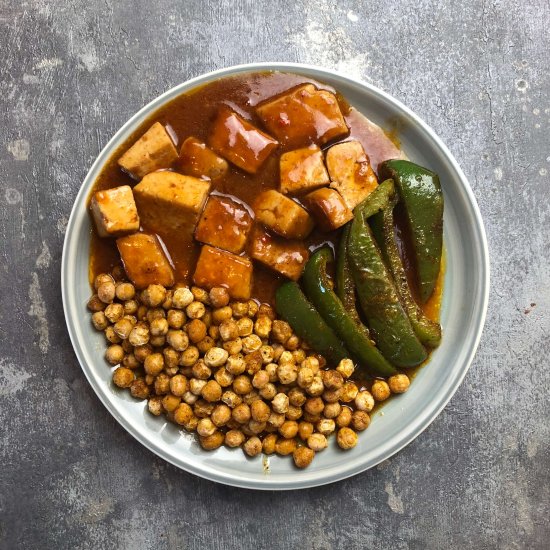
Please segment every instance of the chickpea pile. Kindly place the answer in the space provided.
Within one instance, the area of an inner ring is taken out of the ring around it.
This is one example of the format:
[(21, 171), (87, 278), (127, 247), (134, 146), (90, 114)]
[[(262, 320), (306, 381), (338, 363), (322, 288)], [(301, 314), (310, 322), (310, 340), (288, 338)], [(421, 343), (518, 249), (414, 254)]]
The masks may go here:
[(166, 414), (167, 418), (190, 432), (196, 432), (203, 450), (214, 450), (224, 444), (229, 448), (241, 447), (246, 455), (253, 457), (259, 454), (292, 455), (296, 466), (303, 469), (311, 463), (315, 454), (327, 448), (327, 437), (336, 432), (336, 441), (341, 449), (352, 449), (357, 443), (357, 433), (370, 425), (370, 414), (377, 401), (384, 401), (393, 393), (403, 393), (411, 383), (406, 375), (400, 373), (385, 380), (375, 380), (368, 392), (350, 379), (355, 369), (351, 359), (343, 359), (335, 369), (326, 370), (324, 358), (308, 350), (285, 321), (279, 320), (270, 306), (252, 300), (244, 302), (231, 301), (226, 289), (219, 286), (209, 291), (196, 287), (176, 286), (170, 290), (156, 284), (140, 291), (123, 279), (122, 269), (111, 274), (99, 274), (94, 281), (95, 293), (88, 302), (94, 328), (103, 332), (109, 345), (105, 354), (106, 361), (115, 367), (112, 380), (117, 387), (129, 389), (133, 397), (148, 400), (148, 409), (154, 415)]

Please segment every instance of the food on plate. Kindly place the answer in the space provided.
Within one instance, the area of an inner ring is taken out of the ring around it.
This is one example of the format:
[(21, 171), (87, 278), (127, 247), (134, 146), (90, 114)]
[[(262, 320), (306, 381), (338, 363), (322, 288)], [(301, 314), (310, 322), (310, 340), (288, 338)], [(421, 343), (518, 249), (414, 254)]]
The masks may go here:
[(216, 81), (173, 100), (147, 120), (103, 169), (88, 202), (94, 229), (89, 263), (93, 293), (88, 303), (93, 327), (104, 334), (107, 344), (105, 360), (113, 369), (112, 384), (147, 402), (149, 412), (196, 434), (203, 450), (240, 448), (247, 456), (268, 455), (291, 456), (297, 468), (307, 468), (332, 440), (342, 450), (358, 452), (359, 432), (368, 428), (375, 409), (392, 396), (408, 391), (415, 368), (423, 363), (442, 338), (438, 319), (442, 288), (442, 225), (443, 199), (437, 174), (406, 160), (382, 130), (360, 114), (330, 87), (298, 75), (273, 72), (241, 75)]

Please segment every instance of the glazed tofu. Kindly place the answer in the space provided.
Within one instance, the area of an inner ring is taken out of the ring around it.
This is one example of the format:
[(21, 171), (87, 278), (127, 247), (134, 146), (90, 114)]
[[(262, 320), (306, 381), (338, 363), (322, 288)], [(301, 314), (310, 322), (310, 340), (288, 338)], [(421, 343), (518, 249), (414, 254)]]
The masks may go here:
[(312, 84), (304, 84), (273, 99), (268, 100), (257, 107), (256, 111), (269, 131), (285, 146), (300, 147), (314, 143), (318, 145), (322, 145), (332, 140), (348, 134), (349, 130), (346, 124), (334, 93), (324, 90), (319, 90)]
[(153, 235), (142, 233), (135, 233), (135, 234), (119, 238), (116, 242), (126, 273), (128, 277), (138, 289), (142, 289), (151, 284), (159, 284), (168, 287), (174, 285), (174, 272), (169, 260), (165, 254), (159, 240)]
[(287, 152), (280, 156), (280, 191), (284, 194), (291, 194), (296, 195), (308, 192), (312, 190), (330, 183), (329, 177), (323, 161), (323, 152), (315, 145)]
[(312, 215), (319, 229), (326, 232), (332, 231), (337, 229), (345, 224), (353, 218), (353, 214), (346, 204), (342, 196), (336, 190), (326, 187), (314, 191), (304, 197), (303, 202)]
[(251, 261), (247, 258), (241, 256), (237, 256), (229, 252), (206, 245), (204, 245), (201, 250), (194, 275), (193, 279), (196, 285), (205, 288), (210, 289), (217, 286), (221, 286), (227, 288), (230, 297), (237, 300), (247, 300), (251, 297), (253, 267)]
[(303, 239), (308, 236), (313, 228), (313, 221), (307, 211), (294, 201), (275, 190), (269, 190), (261, 193), (257, 198), (254, 204), (255, 219), (276, 233), (288, 239)]
[(348, 208), (352, 210), (370, 194), (377, 187), (378, 182), (367, 156), (361, 144), (357, 141), (350, 141), (331, 146), (326, 155), (326, 162), (331, 180), (331, 186), (341, 194)]
[(250, 173), (256, 173), (272, 152), (278, 145), (277, 141), (254, 126), (239, 115), (227, 107), (221, 107), (210, 134), (209, 145), (214, 151), (243, 170)]
[(111, 189), (96, 192), (91, 200), (90, 207), (94, 220), (97, 232), (100, 237), (116, 237), (139, 231), (140, 222), (131, 187), (126, 185)]
[(178, 153), (172, 140), (165, 127), (157, 121), (148, 131), (123, 154), (118, 161), (119, 166), (137, 180), (141, 179), (147, 174), (160, 169), (171, 167), (174, 162), (178, 159)]
[(194, 137), (189, 137), (184, 141), (180, 150), (179, 159), (177, 165), (181, 172), (188, 175), (200, 178), (207, 178), (213, 180), (223, 177), (226, 173), (228, 169), (228, 164), (226, 160), (217, 155), (202, 142)]
[(210, 196), (204, 210), (201, 215), (195, 231), (195, 238), (199, 241), (237, 254), (243, 251), (252, 223), (252, 217), (244, 206), (227, 197), (219, 196)]
[(138, 185), (133, 190), (140, 218), (145, 227), (162, 233), (178, 231), (192, 235), (196, 223), (206, 201), (210, 187), (209, 181), (168, 171), (160, 171), (146, 175)]
[(303, 241), (295, 240), (287, 240), (270, 233), (259, 224), (255, 224), (251, 233), (247, 249), (248, 254), (254, 259), (258, 261), (277, 272), (293, 280), (299, 280), (309, 256), (309, 252)]

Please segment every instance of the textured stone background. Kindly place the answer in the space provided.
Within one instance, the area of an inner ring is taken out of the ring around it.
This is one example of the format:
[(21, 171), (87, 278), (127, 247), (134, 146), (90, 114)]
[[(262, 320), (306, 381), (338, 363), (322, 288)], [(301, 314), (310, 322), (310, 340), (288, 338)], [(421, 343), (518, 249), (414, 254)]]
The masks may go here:
[[(64, 2), (0, 0), (0, 332), (2, 340), (0, 363), (0, 548), (140, 549), (211, 548), (390, 548), (394, 549), (493, 548), (547, 548), (549, 534), (549, 300), (550, 147), (549, 5), (547, 0), (518, 1), (385, 0), (373, 2), (315, 0), (277, 1), (76, 0)], [(215, 485), (182, 472), (156, 458), (124, 432), (91, 392), (73, 354), (63, 320), (59, 283), (61, 248), (70, 207), (86, 172), (103, 145), (134, 112), (164, 90), (203, 72), (232, 64), (261, 60), (303, 61), (333, 67), (376, 84), (403, 101), (428, 122), (449, 146), (470, 180), (485, 219), (492, 260), (491, 302), (483, 339), (473, 367), (450, 404), (428, 430), (395, 457), (367, 473), (332, 486), (293, 493), (259, 493)]]

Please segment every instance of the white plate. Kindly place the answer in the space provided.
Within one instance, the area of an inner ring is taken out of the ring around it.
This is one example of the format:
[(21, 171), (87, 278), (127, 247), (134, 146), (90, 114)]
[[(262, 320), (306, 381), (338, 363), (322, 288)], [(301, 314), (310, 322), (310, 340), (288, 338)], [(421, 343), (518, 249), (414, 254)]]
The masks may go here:
[[(469, 368), (479, 342), (487, 310), (489, 283), (489, 260), (484, 227), (474, 196), (465, 177), (452, 155), (430, 128), (404, 105), (373, 86), (323, 68), (289, 63), (259, 63), (232, 67), (203, 75), (175, 87), (154, 100), (129, 120), (108, 143), (91, 167), (77, 196), (68, 224), (63, 252), (61, 277), (64, 311), (70, 336), (80, 365), (99, 398), (121, 425), (146, 447), (169, 462), (187, 471), (214, 481), (241, 487), (260, 489), (296, 489), (331, 483), (359, 473), (374, 466), (397, 452), (419, 435), (435, 418), (454, 394)], [(182, 93), (222, 77), (239, 73), (274, 70), (296, 73), (327, 83), (342, 93), (351, 104), (380, 126), (396, 118), (404, 123), (399, 136), (404, 151), (410, 159), (439, 173), (445, 199), (444, 228), (447, 262), (441, 318), (444, 334), (441, 346), (434, 352), (428, 365), (419, 372), (407, 393), (391, 400), (374, 418), (369, 429), (360, 434), (358, 445), (352, 451), (340, 452), (332, 437), (328, 450), (318, 454), (310, 467), (304, 470), (296, 470), (290, 457), (270, 457), (268, 468), (264, 457), (246, 458), (241, 450), (221, 448), (213, 452), (203, 452), (193, 437), (162, 419), (147, 413), (145, 402), (132, 399), (128, 392), (116, 389), (111, 382), (111, 370), (103, 359), (105, 344), (104, 337), (92, 328), (86, 303), (89, 298), (88, 269), (90, 222), (86, 208), (86, 200), (96, 178), (111, 155), (143, 121), (163, 105)]]

